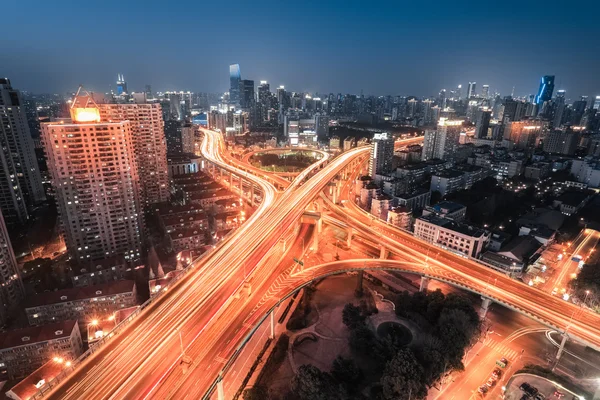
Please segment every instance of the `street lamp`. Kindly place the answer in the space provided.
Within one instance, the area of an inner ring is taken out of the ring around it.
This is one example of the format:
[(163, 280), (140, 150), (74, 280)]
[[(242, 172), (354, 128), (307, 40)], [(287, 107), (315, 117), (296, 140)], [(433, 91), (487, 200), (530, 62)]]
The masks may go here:
[(586, 294), (584, 299), (583, 304), (582, 306), (584, 307), (586, 306), (586, 302), (589, 294), (590, 292), (590, 290), (586, 290), (585, 292)]

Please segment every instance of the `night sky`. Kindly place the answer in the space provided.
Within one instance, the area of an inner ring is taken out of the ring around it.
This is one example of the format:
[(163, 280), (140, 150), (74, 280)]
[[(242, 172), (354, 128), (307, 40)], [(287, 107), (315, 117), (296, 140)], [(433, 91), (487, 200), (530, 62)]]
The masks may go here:
[(4, 1), (0, 12), (3, 18), (0, 40), (0, 74), (10, 78), (16, 88), (37, 92), (63, 92), (76, 90), (79, 83), (94, 91), (106, 91), (114, 87), (117, 73), (124, 73), (130, 91), (142, 91), (145, 84), (151, 84), (154, 90), (182, 90), (220, 92), (228, 90), (228, 64), (240, 63), (243, 79), (268, 80), (273, 89), (283, 83), (291, 91), (331, 92), (429, 96), (462, 83), (464, 95), (468, 81), (476, 81), (479, 93), (483, 84), (490, 84), (490, 91), (509, 95), (514, 85), (516, 95), (526, 95), (537, 91), (541, 74), (556, 75), (556, 87), (566, 89), (568, 98), (600, 94), (600, 2), (587, 0), (575, 2), (543, 1), (381, 1), (204, 1), (141, 1), (137, 0), (71, 1)]

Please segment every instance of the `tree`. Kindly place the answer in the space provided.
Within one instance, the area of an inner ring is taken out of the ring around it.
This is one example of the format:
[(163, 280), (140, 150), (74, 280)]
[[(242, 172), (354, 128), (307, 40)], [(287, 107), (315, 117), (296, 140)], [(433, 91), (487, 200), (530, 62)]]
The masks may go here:
[(427, 393), (424, 377), (423, 367), (419, 363), (410, 349), (401, 349), (392, 360), (387, 363), (381, 380), (383, 399), (387, 400), (424, 399)]
[(438, 289), (435, 291), (427, 293), (427, 298), (428, 302), (426, 311), (425, 316), (431, 323), (435, 323), (439, 317), (440, 313), (444, 306), (445, 302), (445, 295), (440, 291), (442, 290)]
[(345, 390), (336, 385), (331, 375), (312, 365), (303, 365), (299, 367), (297, 374), (292, 378), (291, 388), (292, 392), (301, 400), (339, 400), (348, 399)]
[(579, 273), (576, 279), (571, 280), (569, 284), (574, 292), (574, 296), (583, 302), (585, 300), (587, 306), (592, 307), (600, 301), (600, 266), (596, 264), (584, 264)]
[(444, 310), (459, 310), (463, 311), (468, 318), (469, 322), (474, 326), (478, 326), (480, 322), (478, 313), (475, 310), (472, 305), (472, 301), (464, 295), (456, 293), (450, 293), (445, 297), (444, 306)]
[(444, 371), (449, 371), (450, 367), (445, 355), (444, 346), (441, 340), (431, 335), (424, 335), (426, 336), (421, 338), (422, 345), (415, 355), (424, 369), (425, 382), (430, 386), (435, 385), (440, 379), (444, 373)]
[(353, 330), (360, 326), (363, 326), (365, 322), (365, 317), (362, 313), (360, 307), (354, 305), (350, 303), (345, 305), (342, 314), (343, 323), (350, 329)]
[(246, 400), (269, 400), (270, 398), (267, 388), (260, 386), (256, 386), (251, 388), (244, 390), (243, 395), (243, 399)]
[(375, 353), (380, 360), (384, 363), (389, 361), (397, 354), (399, 350), (405, 347), (412, 340), (412, 335), (408, 329), (400, 325), (392, 324), (387, 327), (387, 334), (383, 337), (379, 339), (375, 349)]
[(425, 314), (427, 309), (428, 303), (428, 298), (426, 293), (424, 292), (417, 292), (412, 295), (412, 299), (411, 303), (412, 311), (420, 314), (423, 315)]
[(354, 350), (360, 353), (365, 354), (372, 354), (374, 350), (377, 345), (377, 340), (374, 334), (366, 325), (362, 325), (351, 331), (349, 341), (350, 347)]
[(469, 345), (476, 328), (471, 322), (468, 315), (464, 311), (456, 309), (444, 309), (440, 315), (435, 331), (437, 336), (442, 342), (445, 356), (453, 366), (462, 366), (462, 358), (464, 353), (464, 349)]
[(406, 317), (409, 310), (411, 310), (412, 304), (412, 297), (408, 291), (403, 291), (397, 295), (394, 303), (395, 305), (395, 311), (398, 316)]
[(332, 366), (331, 373), (334, 378), (339, 382), (345, 385), (350, 389), (355, 388), (358, 383), (359, 383), (363, 376), (362, 370), (360, 369), (352, 359), (348, 359), (341, 356), (338, 356), (334, 361)]

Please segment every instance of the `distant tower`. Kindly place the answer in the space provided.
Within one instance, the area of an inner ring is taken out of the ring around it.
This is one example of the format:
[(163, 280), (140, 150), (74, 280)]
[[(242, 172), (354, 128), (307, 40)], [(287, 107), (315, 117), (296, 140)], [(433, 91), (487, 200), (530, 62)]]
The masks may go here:
[(467, 99), (469, 99), (475, 96), (476, 92), (476, 82), (469, 82), (468, 85), (467, 95)]
[(122, 74), (118, 74), (117, 83), (117, 94), (120, 95), (127, 94), (128, 92), (127, 88), (127, 84), (124, 79), (124, 77)]
[(456, 92), (457, 96), (457, 100), (460, 100), (461, 99), (462, 91), (462, 85), (459, 84), (457, 87)]
[(535, 98), (535, 103), (540, 105), (547, 101), (551, 100), (554, 88), (554, 83), (555, 77), (548, 75), (542, 77), (541, 80), (539, 89), (538, 94)]
[(482, 88), (482, 97), (485, 99), (489, 98), (489, 85), (483, 85)]
[(230, 84), (229, 95), (230, 103), (235, 104), (240, 104), (240, 97), (241, 75), (240, 68), (239, 64), (233, 64), (229, 66), (230, 76)]

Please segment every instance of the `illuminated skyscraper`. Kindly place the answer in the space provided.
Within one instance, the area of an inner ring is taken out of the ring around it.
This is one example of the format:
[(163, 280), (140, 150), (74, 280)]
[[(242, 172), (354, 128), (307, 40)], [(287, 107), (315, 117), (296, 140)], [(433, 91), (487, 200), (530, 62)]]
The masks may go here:
[(101, 122), (101, 112), (90, 96), (82, 96), (78, 94), (72, 103), (70, 120), (42, 124), (42, 139), (52, 182), (69, 252), (74, 260), (81, 262), (103, 259), (113, 256), (123, 256), (129, 260), (137, 260), (141, 257), (142, 219), (139, 196), (139, 181), (131, 123), (127, 120)]
[(241, 75), (240, 68), (239, 64), (233, 64), (229, 66), (230, 76), (230, 83), (229, 98), (231, 104), (240, 104), (240, 97)]
[(598, 110), (600, 110), (600, 96), (595, 96), (595, 99), (593, 105), (593, 109)]
[(554, 86), (554, 82), (555, 76), (542, 76), (539, 89), (537, 96), (535, 98), (535, 102), (537, 105), (541, 105), (545, 102), (551, 100), (553, 92)]
[(128, 93), (127, 87), (127, 83), (125, 82), (123, 74), (118, 74), (117, 83), (117, 94), (120, 96)]
[(488, 139), (488, 133), (491, 116), (491, 111), (488, 107), (483, 107), (477, 110), (476, 117), (476, 137), (482, 139)]
[(12, 88), (10, 81), (6, 78), (0, 78), (0, 207), (3, 211), (7, 225), (22, 224), (28, 220), (28, 210), (35, 204), (46, 200), (37, 161), (34, 150), (34, 145), (26, 117), (26, 113), (20, 92)]
[(468, 85), (467, 95), (467, 99), (469, 99), (475, 96), (476, 92), (476, 82), (469, 82)]
[(9, 311), (17, 305), (24, 295), (24, 289), (15, 257), (11, 244), (8, 233), (2, 214), (2, 210), (0, 208), (0, 326), (5, 323)]

